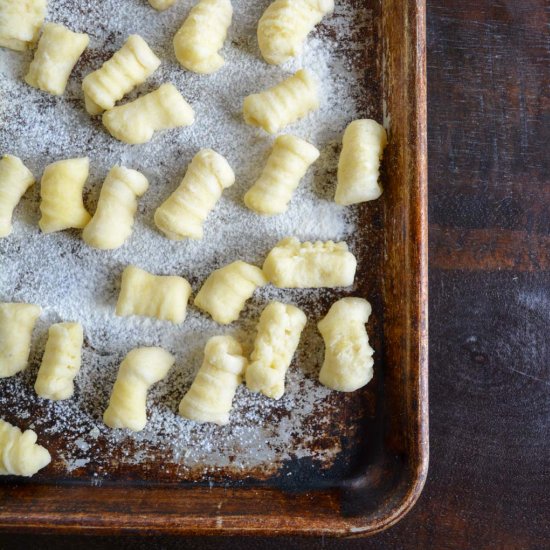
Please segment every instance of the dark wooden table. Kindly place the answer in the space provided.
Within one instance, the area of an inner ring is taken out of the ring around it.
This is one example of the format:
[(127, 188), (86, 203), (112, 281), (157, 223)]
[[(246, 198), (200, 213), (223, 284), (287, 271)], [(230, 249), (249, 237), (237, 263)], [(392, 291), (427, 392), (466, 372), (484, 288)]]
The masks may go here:
[(430, 287), (430, 374), (431, 462), (427, 485), (415, 509), (398, 525), (374, 538), (348, 541), (320, 540), (211, 539), (43, 538), (12, 535), (0, 537), (0, 550), (85, 548), (204, 549), (227, 547), (253, 549), (335, 548), (342, 549), (542, 549), (550, 546), (550, 3), (546, 0), (428, 0)]

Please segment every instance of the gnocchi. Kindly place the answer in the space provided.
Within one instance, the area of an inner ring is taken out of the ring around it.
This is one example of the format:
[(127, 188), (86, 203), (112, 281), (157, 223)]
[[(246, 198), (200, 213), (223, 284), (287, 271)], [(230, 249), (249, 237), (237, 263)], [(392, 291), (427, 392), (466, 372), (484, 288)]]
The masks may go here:
[(71, 73), (76, 63), (89, 44), (89, 38), (87, 34), (73, 32), (62, 25), (51, 23), (47, 23), (45, 27), (25, 80), (29, 85), (54, 95), (62, 95), (65, 91), (66, 86)]
[(112, 392), (108, 406), (103, 415), (104, 423), (111, 428), (127, 428), (133, 431), (142, 431), (147, 422), (146, 405), (147, 391), (154, 384), (165, 378), (174, 363), (174, 357), (162, 348), (154, 347), (135, 348), (129, 352), (121, 364), (118, 373)]
[(236, 320), (244, 307), (245, 302), (249, 299), (258, 287), (265, 285), (267, 281), (261, 269), (241, 261), (236, 261), (213, 272), (207, 279), (195, 298), (194, 305), (210, 314), (215, 321), (221, 324), (228, 324)]
[(116, 315), (121, 316), (139, 315), (153, 317), (162, 320), (167, 320), (177, 324), (181, 323), (185, 320), (187, 305), (192, 288), (185, 278), (177, 276), (155, 276), (133, 265), (125, 268), (123, 273), (120, 293), (116, 307)]
[(299, 342), (300, 336), (306, 324), (306, 316), (300, 309), (294, 306), (277, 302), (271, 302), (263, 311), (260, 317), (250, 363), (246, 371), (246, 383), (249, 390), (262, 393), (268, 397), (275, 399), (281, 398), (285, 390), (285, 377)]
[(365, 386), (373, 377), (373, 350), (370, 346), (365, 326), (371, 313), (371, 306), (368, 301), (360, 298), (348, 297), (334, 303), (327, 314), (317, 325), (324, 340), (326, 349), (324, 361), (318, 378), (322, 384), (332, 389), (345, 392), (350, 392)]
[(32, 333), (36, 322), (41, 313), (41, 309), (38, 305), (23, 303), (0, 303), (0, 378), (10, 377), (23, 370), (27, 367), (30, 350)]
[(324, 242), (318, 241), (314, 243), (308, 242), (301, 243), (294, 236), (282, 240), (270, 251), (264, 263), (263, 268), (264, 273), (271, 283), (280, 288), (329, 288), (349, 286), (353, 285), (357, 263), (355, 256), (349, 251), (345, 242), (335, 243), (331, 241)]
[(187, 18), (174, 37), (174, 50), (179, 63), (185, 68), (196, 73), (209, 74), (214, 72), (221, 68), (225, 62), (218, 52), (222, 47), (227, 35), (227, 31), (231, 23), (233, 11), (230, 0), (200, 0), (191, 10)]
[(380, 164), (384, 149), (387, 144), (387, 137), (386, 130), (373, 119), (356, 120), (349, 124), (344, 133), (342, 151), (339, 159), (337, 177), (337, 186), (335, 196), (335, 202), (342, 205), (349, 205), (377, 199), (381, 195), (383, 190), (378, 181)]
[(41, 217), (39, 221), (39, 227), (45, 234), (70, 228), (83, 229), (92, 218), (84, 206), (82, 194), (89, 172), (89, 158), (80, 158), (58, 161), (47, 166), (41, 179), (41, 200), (40, 205)]
[(19, 51), (23, 51), (32, 47), (36, 43), (43, 22), (46, 14), (47, 0), (3, 0), (0, 3), (0, 46)]
[(97, 70), (89, 74), (85, 77), (82, 85), (85, 96), (87, 111), (94, 116), (106, 110), (112, 109), (117, 101), (121, 99), (136, 86), (144, 82), (160, 65), (160, 60), (139, 35), (130, 35), (123, 47), (117, 52)]
[(282, 213), (286, 211), (293, 192), (298, 186), (301, 179), (305, 174), (310, 165), (319, 157), (319, 152), (315, 147), (304, 140), (291, 135), (284, 135), (276, 138), (273, 148), (266, 165), (260, 177), (244, 196), (244, 202), (248, 208), (264, 215), (272, 215)]
[(235, 174), (224, 157), (210, 149), (202, 149), (193, 158), (180, 185), (156, 211), (154, 217), (155, 224), (169, 239), (180, 240), (184, 238), (203, 239), (203, 223), (221, 196), (222, 191), (235, 183)]
[(35, 390), (38, 396), (54, 400), (62, 400), (70, 398), (74, 392), (74, 380), (81, 367), (81, 350), (83, 342), (83, 329), (81, 323), (60, 323), (52, 325), (49, 329), (48, 337), (42, 362), (40, 366), (35, 384)]
[(250, 125), (259, 127), (271, 134), (275, 134), (290, 124), (305, 116), (319, 107), (318, 88), (318, 83), (315, 77), (306, 70), (302, 69), (293, 75), (274, 86), (260, 93), (253, 94), (246, 97), (243, 104), (243, 114), (245, 122)]
[(5, 155), (0, 161), (0, 238), (8, 236), (13, 231), (12, 222), (13, 211), (28, 188), (32, 186), (35, 182), (34, 176), (18, 157), (10, 155)]
[(259, 47), (263, 57), (269, 64), (280, 64), (297, 55), (301, 52), (304, 41), (309, 33), (322, 19), (326, 15), (334, 10), (334, 0), (275, 0), (265, 11), (258, 24), (257, 34)]
[(191, 125), (194, 121), (194, 111), (173, 84), (164, 84), (156, 90), (122, 106), (115, 107), (103, 114), (102, 122), (112, 136), (119, 140), (129, 144), (142, 144), (151, 140), (155, 131)]
[(13, 475), (29, 477), (33, 475), (46, 466), (51, 462), (51, 456), (47, 449), (37, 444), (37, 434), (32, 430), (27, 430), (23, 432), (17, 427), (12, 425), (4, 420), (0, 419), (0, 475)]
[(162, 11), (167, 9), (171, 7), (175, 2), (175, 0), (149, 0), (150, 5), (154, 8), (160, 11)]
[(133, 227), (135, 214), (137, 210), (137, 199), (145, 193), (149, 185), (146, 177), (138, 171), (120, 166), (115, 166), (110, 171), (102, 187), (96, 211), (91, 220), (85, 228), (82, 235), (85, 242), (90, 246), (100, 249), (115, 249), (123, 245), (130, 235)]
[(189, 390), (182, 399), (179, 406), (179, 414), (183, 417), (200, 423), (211, 422), (220, 425), (225, 425), (229, 423), (229, 417), (235, 392), (240, 384), (248, 361), (243, 355), (243, 351), (239, 342), (232, 337), (227, 336), (217, 336), (210, 338), (205, 347), (203, 363)]

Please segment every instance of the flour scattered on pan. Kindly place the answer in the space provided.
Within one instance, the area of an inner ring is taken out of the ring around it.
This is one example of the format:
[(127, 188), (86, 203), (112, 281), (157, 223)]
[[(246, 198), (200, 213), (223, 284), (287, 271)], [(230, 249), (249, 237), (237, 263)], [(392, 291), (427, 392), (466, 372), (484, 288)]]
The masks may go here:
[[(144, 172), (151, 186), (140, 202), (133, 235), (123, 247), (109, 253), (88, 248), (73, 230), (43, 236), (38, 229), (39, 183), (30, 190), (15, 211), (13, 235), (0, 241), (0, 300), (38, 303), (44, 311), (33, 337), (30, 368), (15, 377), (0, 381), (0, 414), (24, 428), (34, 426), (40, 442), (51, 450), (54, 470), (60, 475), (72, 472), (100, 483), (102, 478), (121, 472), (136, 477), (166, 479), (193, 477), (200, 480), (217, 471), (273, 471), (287, 458), (309, 457), (329, 462), (340, 449), (338, 439), (325, 436), (334, 402), (329, 391), (317, 382), (323, 344), (314, 326), (326, 309), (321, 300), (340, 296), (336, 291), (283, 291), (268, 287), (257, 292), (238, 322), (222, 328), (192, 306), (182, 326), (143, 318), (117, 318), (114, 313), (121, 271), (131, 263), (157, 274), (179, 274), (190, 280), (195, 293), (211, 271), (238, 258), (261, 266), (266, 253), (282, 238), (292, 234), (303, 240), (347, 240), (353, 249), (354, 219), (332, 200), (340, 138), (347, 123), (361, 115), (356, 109), (362, 75), (352, 69), (337, 45), (351, 38), (353, 10), (344, 5), (311, 35), (300, 58), (279, 67), (268, 66), (260, 57), (255, 35), (257, 21), (269, 2), (233, 1), (234, 18), (224, 50), (225, 66), (213, 76), (199, 76), (183, 70), (176, 62), (171, 40), (191, 6), (189, 1), (178, 2), (171, 10), (157, 14), (145, 0), (110, 0), (83, 2), (51, 0), (47, 19), (91, 35), (91, 45), (74, 70), (65, 95), (58, 99), (27, 86), (22, 80), (33, 54), (0, 50), (0, 153), (19, 155), (39, 180), (46, 164), (65, 158), (90, 156), (92, 170), (85, 191), (85, 203), (93, 213), (102, 182), (110, 167), (118, 163)], [(237, 391), (230, 426), (198, 425), (177, 416), (177, 407), (200, 365), (206, 339), (226, 331), (244, 338), (250, 348), (260, 311), (271, 298), (293, 303), (305, 309), (309, 319), (297, 356), (288, 374), (286, 395), (278, 402), (248, 392), (244, 386)], [(128, 97), (135, 97), (169, 81), (176, 85), (197, 112), (194, 126), (157, 135), (148, 145), (128, 146), (113, 139), (84, 110), (80, 85), (83, 77), (100, 66), (133, 33), (141, 34), (162, 60), (161, 69)], [(302, 66), (316, 73), (321, 83), (321, 109), (286, 130), (316, 144), (322, 155), (300, 185), (286, 214), (270, 218), (259, 217), (245, 208), (241, 198), (260, 173), (274, 138), (244, 124), (241, 114), (243, 97), (275, 84)], [(170, 242), (154, 229), (153, 211), (179, 184), (190, 159), (202, 147), (211, 147), (226, 157), (236, 173), (236, 182), (223, 196), (206, 223), (203, 241)], [(160, 345), (176, 355), (176, 363), (168, 377), (153, 388), (148, 399), (149, 424), (141, 433), (109, 430), (101, 422), (121, 359), (134, 346)], [(79, 320), (85, 329), (82, 369), (76, 380), (75, 396), (65, 402), (40, 400), (32, 390), (50, 323)]]

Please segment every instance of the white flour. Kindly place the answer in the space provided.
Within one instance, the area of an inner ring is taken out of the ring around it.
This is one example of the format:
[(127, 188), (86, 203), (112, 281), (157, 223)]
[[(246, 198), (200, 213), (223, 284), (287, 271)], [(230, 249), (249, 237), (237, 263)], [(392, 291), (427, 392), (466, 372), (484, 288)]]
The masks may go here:
[[(182, 326), (143, 318), (118, 318), (113, 314), (122, 269), (130, 262), (156, 274), (185, 275), (196, 292), (211, 271), (238, 258), (261, 266), (266, 253), (281, 238), (292, 234), (303, 240), (346, 239), (350, 244), (355, 228), (351, 215), (332, 201), (341, 132), (352, 119), (371, 113), (355, 111), (362, 75), (355, 72), (337, 46), (340, 41), (351, 40), (351, 28), (360, 16), (365, 32), (369, 33), (369, 11), (361, 16), (344, 5), (309, 37), (302, 56), (282, 67), (268, 66), (260, 57), (255, 36), (256, 24), (268, 1), (235, 0), (233, 22), (223, 52), (227, 64), (215, 75), (201, 76), (183, 70), (176, 62), (171, 39), (192, 5), (189, 0), (179, 2), (165, 13), (156, 13), (145, 0), (110, 0), (82, 2), (51, 0), (47, 19), (91, 35), (90, 47), (73, 72), (65, 95), (59, 99), (31, 88), (21, 81), (33, 54), (0, 50), (0, 154), (17, 154), (39, 179), (46, 164), (65, 158), (90, 156), (91, 170), (84, 201), (93, 213), (102, 180), (116, 162), (141, 171), (149, 178), (150, 189), (141, 200), (132, 237), (118, 250), (108, 252), (89, 249), (74, 230), (44, 236), (38, 229), (39, 184), (31, 188), (15, 211), (13, 235), (0, 241), (0, 301), (22, 301), (40, 304), (44, 310), (34, 334), (30, 367), (22, 374), (0, 381), (0, 414), (23, 428), (34, 427), (41, 443), (52, 450), (55, 471), (61, 475), (84, 468), (79, 474), (101, 478), (123, 466), (145, 479), (150, 465), (161, 462), (168, 476), (185, 478), (192, 469), (205, 475), (230, 465), (233, 469), (272, 468), (288, 457), (316, 456), (321, 447), (324, 460), (339, 452), (339, 443), (315, 443), (321, 424), (330, 425), (330, 413), (336, 402), (329, 391), (316, 381), (323, 351), (315, 325), (323, 312), (317, 304), (322, 291), (283, 291), (268, 287), (257, 292), (237, 323), (223, 328), (191, 306)], [(250, 393), (243, 387), (238, 389), (230, 426), (197, 425), (176, 415), (177, 405), (199, 368), (206, 339), (221, 332), (235, 332), (250, 343), (259, 314), (270, 298), (302, 306), (310, 318), (295, 361), (288, 374), (286, 395), (278, 402)], [(128, 97), (135, 97), (165, 82), (173, 82), (196, 110), (196, 122), (192, 127), (157, 134), (150, 143), (132, 147), (114, 140), (83, 108), (81, 79), (114, 53), (131, 33), (140, 34), (163, 61), (159, 70)], [(321, 81), (321, 109), (286, 130), (314, 143), (323, 153), (301, 184), (286, 214), (267, 219), (246, 210), (241, 198), (260, 173), (274, 138), (243, 123), (241, 109), (244, 96), (275, 84), (302, 66), (314, 71)], [(192, 156), (202, 147), (211, 147), (226, 157), (238, 176), (207, 220), (203, 241), (170, 242), (154, 228), (153, 211), (178, 185)], [(106, 429), (101, 420), (121, 360), (131, 348), (158, 344), (176, 355), (176, 364), (167, 379), (154, 386), (148, 402), (150, 420), (145, 430), (137, 434)], [(55, 403), (38, 399), (32, 389), (50, 323), (79, 320), (86, 330), (82, 369), (76, 380), (76, 394), (71, 400)]]

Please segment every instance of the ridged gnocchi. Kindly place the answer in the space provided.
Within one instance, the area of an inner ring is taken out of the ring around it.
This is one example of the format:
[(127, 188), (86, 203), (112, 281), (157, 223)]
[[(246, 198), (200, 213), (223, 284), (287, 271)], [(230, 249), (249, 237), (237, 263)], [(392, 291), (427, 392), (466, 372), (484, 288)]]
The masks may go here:
[(47, 0), (3, 0), (0, 3), (0, 46), (19, 51), (23, 51), (32, 47), (38, 39), (39, 33), (46, 14)]
[(243, 104), (243, 114), (245, 122), (250, 125), (259, 127), (271, 134), (275, 134), (290, 124), (305, 116), (319, 107), (318, 88), (318, 83), (315, 77), (306, 70), (302, 69), (291, 76), (274, 86), (260, 93), (253, 94), (246, 97)]
[(209, 339), (205, 347), (203, 363), (190, 388), (181, 401), (179, 407), (179, 414), (184, 417), (200, 423), (210, 422), (225, 426), (229, 421), (229, 417), (235, 392), (241, 381), (247, 365), (247, 360), (244, 356), (242, 347), (236, 339), (230, 336), (216, 336)]
[(23, 432), (17, 427), (12, 425), (4, 420), (0, 419), (0, 475), (13, 475), (29, 477), (33, 475), (46, 466), (51, 462), (51, 457), (49, 452), (43, 447), (37, 444), (37, 434), (32, 430), (27, 430)]
[(357, 263), (355, 256), (349, 251), (346, 243), (329, 241), (324, 242), (318, 241), (314, 243), (308, 242), (302, 243), (292, 236), (280, 241), (269, 253), (263, 265), (263, 270), (265, 275), (271, 283), (280, 288), (304, 288), (343, 287), (353, 285)]
[(387, 137), (386, 130), (374, 120), (364, 119), (351, 122), (344, 132), (342, 152), (339, 159), (337, 177), (337, 186), (335, 196), (335, 202), (342, 205), (349, 205), (377, 199), (381, 195), (383, 190), (379, 182), (379, 169), (384, 150), (387, 144)]
[(41, 309), (38, 305), (23, 303), (0, 303), (0, 378), (10, 377), (23, 370), (27, 367), (30, 350), (32, 333), (36, 322), (41, 313)]
[(75, 65), (89, 43), (89, 35), (82, 33), (75, 33), (62, 25), (51, 23), (46, 23), (36, 51), (25, 80), (29, 85), (54, 95), (62, 95), (65, 91), (68, 80)]
[(167, 9), (171, 7), (175, 2), (175, 0), (149, 0), (150, 5), (154, 8), (160, 11), (162, 11)]
[(234, 172), (224, 157), (210, 149), (202, 149), (194, 156), (180, 185), (161, 206), (157, 208), (154, 217), (155, 224), (169, 239), (180, 240), (184, 238), (203, 239), (203, 223), (221, 196), (223, 190), (234, 184), (235, 180)]
[(134, 217), (137, 210), (137, 199), (145, 193), (149, 185), (146, 177), (138, 171), (120, 166), (115, 166), (109, 172), (102, 187), (96, 210), (91, 220), (85, 228), (82, 235), (84, 241), (90, 246), (100, 249), (114, 249), (122, 246), (131, 234), (134, 222)]
[(325, 358), (318, 378), (322, 384), (332, 389), (345, 392), (350, 392), (365, 386), (373, 377), (373, 350), (369, 344), (369, 340), (365, 326), (371, 313), (371, 306), (368, 301), (361, 298), (347, 297), (334, 303), (325, 317), (317, 324), (325, 343)]
[(227, 31), (231, 23), (233, 11), (230, 0), (200, 0), (191, 10), (188, 16), (174, 38), (174, 50), (179, 63), (185, 68), (196, 73), (207, 74), (213, 73), (223, 66), (224, 60), (218, 52), (222, 47), (227, 35)]
[(322, 19), (326, 15), (334, 10), (334, 0), (275, 0), (265, 11), (258, 23), (257, 35), (259, 47), (263, 57), (269, 64), (280, 64), (297, 55), (301, 52), (305, 40), (308, 34)]
[(237, 319), (246, 302), (258, 287), (265, 285), (267, 281), (261, 269), (241, 261), (236, 261), (212, 272), (201, 288), (194, 300), (194, 305), (200, 309), (210, 314), (215, 321), (221, 324), (229, 324)]
[(270, 302), (263, 311), (258, 324), (254, 347), (246, 373), (246, 383), (249, 390), (262, 393), (268, 397), (275, 399), (281, 398), (285, 390), (285, 377), (299, 342), (301, 334), (307, 322), (306, 316), (298, 307), (278, 302)]
[(74, 393), (74, 380), (81, 367), (81, 352), (83, 341), (83, 329), (81, 323), (60, 323), (52, 325), (49, 329), (48, 338), (34, 388), (39, 397), (55, 400), (62, 400), (70, 398)]
[(247, 207), (261, 214), (272, 215), (285, 212), (294, 191), (309, 167), (319, 156), (319, 151), (311, 144), (297, 137), (290, 135), (284, 135), (276, 138), (270, 155), (260, 177), (244, 196), (244, 201)]
[(111, 428), (127, 428), (134, 431), (141, 431), (147, 424), (146, 402), (148, 389), (154, 384), (165, 378), (174, 363), (174, 358), (170, 353), (160, 347), (144, 347), (134, 349), (128, 353), (120, 366), (110, 399), (109, 404), (103, 415), (104, 423)]
[(18, 157), (10, 155), (5, 155), (0, 161), (0, 238), (8, 236), (12, 231), (12, 220), (13, 212), (15, 208), (28, 188), (32, 186), (35, 182), (34, 176)]
[(118, 51), (97, 70), (87, 75), (84, 79), (82, 85), (85, 97), (87, 110), (91, 115), (96, 115), (113, 108), (116, 102), (121, 99), (135, 87), (145, 81), (160, 65), (161, 61), (139, 35), (130, 35), (122, 48)]
[(171, 84), (163, 84), (158, 89), (131, 102), (114, 108), (104, 113), (102, 119), (103, 124), (112, 136), (119, 140), (129, 144), (142, 144), (151, 140), (155, 131), (163, 130), (191, 125), (194, 121), (194, 111), (179, 92), (176, 87)]
[(41, 181), (41, 200), (40, 205), (41, 217), (39, 221), (39, 226), (43, 233), (48, 233), (73, 228), (82, 229), (87, 225), (91, 218), (83, 203), (83, 188), (87, 180), (89, 172), (89, 158), (80, 158), (58, 161), (47, 166), (44, 171)]
[(192, 290), (187, 280), (178, 276), (155, 276), (135, 266), (130, 265), (124, 269), (122, 276), (121, 288), (116, 307), (116, 315), (121, 316), (140, 315), (170, 321), (177, 324), (181, 323), (185, 320), (188, 301)]

